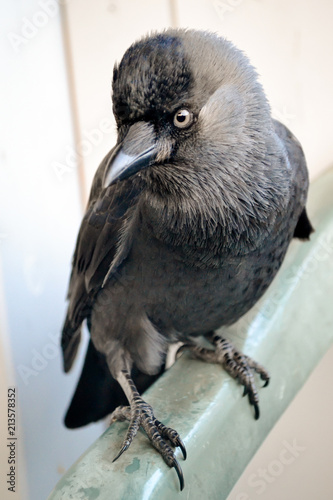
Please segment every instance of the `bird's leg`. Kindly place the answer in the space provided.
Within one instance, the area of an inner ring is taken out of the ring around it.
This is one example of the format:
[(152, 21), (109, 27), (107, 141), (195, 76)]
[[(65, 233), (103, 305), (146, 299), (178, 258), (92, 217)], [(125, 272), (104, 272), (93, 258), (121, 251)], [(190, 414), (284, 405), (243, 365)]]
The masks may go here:
[(129, 400), (130, 406), (122, 406), (117, 408), (111, 415), (111, 423), (117, 420), (123, 421), (127, 419), (130, 423), (121, 449), (113, 461), (117, 460), (123, 452), (127, 450), (137, 433), (140, 426), (144, 429), (148, 437), (152, 444), (161, 455), (166, 463), (170, 467), (174, 467), (177, 473), (180, 483), (181, 491), (184, 487), (184, 480), (182, 470), (176, 458), (173, 450), (169, 444), (175, 447), (180, 447), (183, 454), (184, 459), (186, 459), (186, 449), (178, 433), (171, 428), (167, 427), (155, 418), (152, 407), (142, 399), (127, 369), (123, 369), (118, 375), (117, 379)]
[(247, 356), (238, 351), (229, 341), (213, 333), (205, 337), (215, 346), (214, 350), (205, 348), (195, 344), (186, 344), (180, 348), (179, 352), (190, 349), (195, 358), (203, 360), (207, 362), (221, 364), (224, 368), (232, 377), (240, 382), (244, 387), (244, 391), (243, 396), (248, 395), (250, 404), (253, 405), (255, 412), (255, 419), (258, 419), (260, 415), (259, 408), (259, 399), (258, 392), (255, 385), (253, 372), (257, 373), (261, 379), (265, 381), (264, 388), (269, 384), (269, 375), (265, 368)]

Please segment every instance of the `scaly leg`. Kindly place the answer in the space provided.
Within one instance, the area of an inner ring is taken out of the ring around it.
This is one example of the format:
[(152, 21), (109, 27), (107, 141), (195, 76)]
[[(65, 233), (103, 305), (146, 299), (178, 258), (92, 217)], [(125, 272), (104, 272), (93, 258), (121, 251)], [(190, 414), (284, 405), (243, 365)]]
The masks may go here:
[(144, 429), (153, 446), (155, 447), (169, 467), (174, 467), (177, 473), (180, 483), (181, 491), (184, 487), (184, 480), (182, 470), (174, 454), (173, 450), (167, 441), (174, 447), (179, 447), (182, 451), (184, 459), (186, 459), (186, 449), (178, 433), (174, 430), (166, 426), (155, 418), (152, 407), (142, 399), (127, 369), (123, 369), (118, 375), (117, 379), (129, 400), (130, 406), (122, 407), (118, 407), (111, 415), (111, 423), (117, 420), (123, 421), (127, 419), (130, 423), (121, 449), (113, 461), (117, 460), (128, 448), (136, 435), (140, 426)]
[(185, 350), (190, 350), (195, 358), (206, 361), (207, 362), (221, 364), (224, 368), (232, 377), (240, 382), (244, 387), (244, 391), (243, 396), (248, 395), (250, 404), (254, 406), (255, 414), (255, 419), (258, 419), (260, 415), (259, 406), (259, 396), (254, 381), (253, 371), (258, 373), (261, 379), (265, 381), (264, 388), (269, 384), (269, 375), (265, 368), (250, 358), (237, 351), (233, 345), (227, 340), (213, 333), (205, 337), (215, 346), (214, 350), (201, 347), (195, 344), (185, 344), (177, 351), (180, 353)]

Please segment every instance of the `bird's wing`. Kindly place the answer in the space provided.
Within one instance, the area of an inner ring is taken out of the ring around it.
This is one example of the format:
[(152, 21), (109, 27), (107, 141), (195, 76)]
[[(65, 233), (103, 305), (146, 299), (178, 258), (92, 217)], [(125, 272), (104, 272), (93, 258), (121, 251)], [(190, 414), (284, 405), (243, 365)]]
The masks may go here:
[[(101, 163), (96, 173), (93, 183), (86, 213), (82, 221), (73, 258), (72, 269), (68, 293), (69, 304), (65, 321), (62, 332), (62, 347), (65, 371), (67, 372), (71, 367), (76, 354), (80, 339), (81, 324), (84, 319), (89, 317), (94, 298), (101, 287), (113, 261), (117, 250), (117, 246), (121, 232), (131, 210), (135, 206), (140, 190), (139, 186), (135, 180), (129, 179), (105, 189), (103, 185), (104, 174), (108, 159), (112, 152)], [(121, 257), (117, 252), (118, 261), (123, 261), (129, 248), (123, 245)]]
[(311, 233), (315, 231), (314, 230), (312, 225), (308, 217), (306, 210), (306, 208), (304, 208), (300, 216), (295, 229), (294, 234), (293, 236), (302, 240), (309, 240)]
[(280, 139), (285, 147), (292, 170), (293, 178), (293, 182), (297, 191), (296, 195), (303, 209), (300, 216), (294, 232), (294, 237), (302, 239), (309, 239), (310, 235), (313, 231), (313, 228), (308, 218), (305, 206), (308, 188), (308, 173), (304, 153), (300, 144), (297, 139), (288, 128), (277, 120), (273, 120), (275, 130)]

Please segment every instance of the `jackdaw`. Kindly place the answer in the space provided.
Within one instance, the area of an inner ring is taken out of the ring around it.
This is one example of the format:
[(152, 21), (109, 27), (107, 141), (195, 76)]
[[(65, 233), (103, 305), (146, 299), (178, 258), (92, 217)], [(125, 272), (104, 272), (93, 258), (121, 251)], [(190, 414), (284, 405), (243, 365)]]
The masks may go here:
[[(241, 383), (254, 408), (255, 418), (259, 417), (258, 395), (254, 382), (255, 372), (268, 384), (269, 376), (262, 366), (236, 350), (230, 342), (214, 333), (220, 326), (233, 324), (258, 301), (277, 273), (293, 236), (307, 240), (312, 230), (305, 210), (308, 182), (306, 163), (299, 142), (285, 126), (272, 118), (269, 106), (255, 71), (244, 54), (228, 41), (214, 34), (193, 30), (169, 29), (164, 32), (150, 35), (133, 44), (114, 68), (112, 100), (118, 135), (116, 145), (103, 160), (95, 175), (86, 212), (81, 225), (74, 254), (68, 296), (68, 310), (62, 333), (62, 346), (65, 372), (71, 368), (79, 346), (82, 324), (85, 319), (91, 336), (81, 377), (65, 419), (66, 426), (72, 429), (100, 419), (113, 411), (112, 420), (128, 420), (130, 425), (117, 459), (129, 446), (140, 426), (169, 466), (176, 469), (182, 490), (184, 483), (182, 471), (172, 449), (178, 446), (186, 459), (185, 447), (178, 433), (157, 420), (150, 405), (139, 394), (153, 382), (163, 369), (169, 343), (182, 342), (199, 359), (221, 364), (229, 374)], [(211, 348), (203, 347), (197, 342), (202, 335), (210, 342)]]

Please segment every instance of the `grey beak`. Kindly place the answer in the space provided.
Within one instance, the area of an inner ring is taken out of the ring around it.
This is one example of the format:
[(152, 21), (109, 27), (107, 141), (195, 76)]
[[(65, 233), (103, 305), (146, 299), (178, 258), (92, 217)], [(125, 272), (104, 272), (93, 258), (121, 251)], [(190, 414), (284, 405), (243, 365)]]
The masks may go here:
[(104, 181), (104, 187), (108, 186), (131, 176), (143, 169), (153, 164), (158, 153), (158, 148), (156, 142), (155, 135), (151, 126), (143, 122), (138, 122), (131, 127), (122, 143), (119, 144), (114, 151), (106, 167)]
[(107, 170), (104, 183), (104, 187), (125, 179), (129, 177), (152, 164), (156, 158), (157, 152), (155, 147), (151, 146), (137, 155), (129, 155), (123, 152), (122, 148), (120, 147), (111, 158), (106, 170)]

